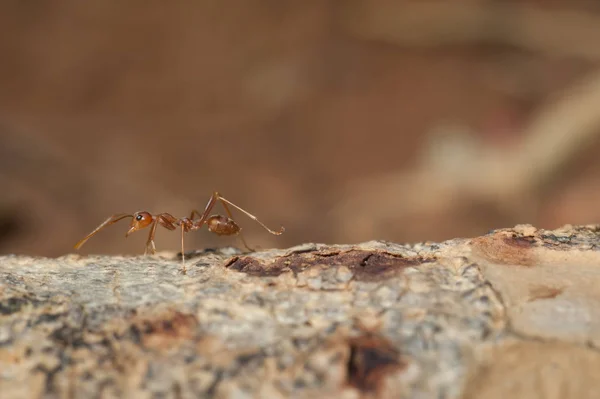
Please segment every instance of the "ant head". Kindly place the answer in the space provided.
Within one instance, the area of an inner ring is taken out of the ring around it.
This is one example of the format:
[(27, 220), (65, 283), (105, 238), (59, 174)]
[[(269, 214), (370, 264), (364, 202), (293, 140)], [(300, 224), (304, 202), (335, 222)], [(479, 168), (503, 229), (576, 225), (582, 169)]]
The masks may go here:
[(136, 231), (140, 230), (149, 226), (153, 220), (152, 216), (149, 212), (141, 211), (142, 212), (137, 212), (132, 215), (133, 217), (130, 225), (130, 229), (126, 232), (126, 238), (130, 234)]

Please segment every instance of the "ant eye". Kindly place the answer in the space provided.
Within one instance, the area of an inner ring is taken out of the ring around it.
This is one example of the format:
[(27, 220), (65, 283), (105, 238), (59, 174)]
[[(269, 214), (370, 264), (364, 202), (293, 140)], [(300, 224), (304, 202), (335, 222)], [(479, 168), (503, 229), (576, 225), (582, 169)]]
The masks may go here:
[(141, 216), (143, 215), (137, 215), (136, 218), (137, 221), (141, 221), (143, 217)]

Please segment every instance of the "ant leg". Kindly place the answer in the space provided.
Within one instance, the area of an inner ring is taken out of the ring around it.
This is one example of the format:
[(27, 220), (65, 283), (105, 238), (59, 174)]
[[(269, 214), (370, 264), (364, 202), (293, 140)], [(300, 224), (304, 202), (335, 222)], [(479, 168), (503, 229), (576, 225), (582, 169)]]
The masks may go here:
[(259, 224), (266, 230), (270, 233), (274, 235), (281, 235), (285, 230), (282, 225), (279, 231), (274, 231), (269, 228), (264, 224), (255, 216), (221, 196), (217, 191), (213, 195), (219, 200), (220, 200), (225, 209), (231, 218), (231, 213), (228, 208), (227, 204), (231, 205), (238, 210), (242, 212), (250, 218), (257, 222)]
[[(247, 243), (244, 237), (243, 233), (240, 228), (238, 235), (242, 242), (245, 247), (251, 252), (255, 252), (255, 249), (250, 247)], [(226, 203), (222, 201), (221, 203), (223, 206), (229, 218), (233, 220), (233, 217), (231, 212), (229, 208)]]
[(185, 262), (184, 243), (184, 238), (185, 228), (184, 224), (181, 224), (181, 249), (182, 259), (183, 271), (184, 275), (186, 273)]
[[(193, 219), (196, 214), (201, 218), (195, 222), (195, 226), (202, 226), (206, 221), (212, 208), (216, 205), (216, 202), (222, 198), (218, 192), (214, 192), (208, 202), (203, 213), (201, 214), (196, 210), (191, 211), (191, 218)], [(252, 252), (254, 251), (247, 243), (243, 236), (243, 233), (240, 231), (238, 235), (246, 248), (247, 249)], [(221, 203), (227, 213), (229, 218), (233, 220), (233, 216), (231, 212), (226, 203), (222, 202)]]
[(174, 230), (176, 228), (173, 223), (177, 219), (169, 214), (165, 213), (158, 215), (154, 217), (152, 223), (147, 242), (146, 243), (145, 255), (147, 255), (149, 249), (152, 255), (156, 253), (156, 249), (154, 241), (156, 230), (159, 224), (164, 227), (170, 230)]
[(196, 229), (202, 227), (203, 225), (206, 221), (209, 215), (209, 214), (214, 207), (218, 198), (215, 195), (216, 193), (211, 196), (203, 212), (201, 213), (194, 209), (191, 213), (191, 219), (193, 220), (195, 215), (201, 216), (198, 220), (194, 221), (194, 228)]
[[(215, 191), (212, 195), (207, 204), (203, 213), (201, 215), (197, 210), (192, 211), (192, 219), (195, 214), (200, 215), (200, 219), (194, 221), (194, 229), (200, 228), (205, 223), (209, 216), (209, 213), (215, 205), (217, 201), (220, 201), (231, 220), (234, 220), (228, 205), (232, 206), (254, 220), (270, 233), (276, 235), (281, 235), (285, 230), (283, 226), (281, 227), (279, 231), (273, 231), (264, 224), (255, 216), (228, 200), (221, 196), (220, 193)], [(249, 247), (240, 231), (239, 235), (248, 250), (253, 251), (253, 249)]]
[(168, 213), (162, 213), (156, 216), (158, 220), (161, 225), (169, 230), (175, 230), (177, 226), (175, 226), (178, 221), (179, 220)]
[(133, 215), (127, 214), (117, 214), (109, 217), (94, 230), (76, 244), (74, 248), (78, 249), (82, 246), (93, 236), (97, 233), (103, 228), (107, 226), (115, 223), (127, 217), (133, 217)]
[(184, 242), (184, 234), (186, 230), (186, 226), (184, 222), (180, 219), (178, 219), (167, 213), (163, 213), (158, 215), (158, 222), (165, 228), (169, 230), (176, 230), (176, 225), (178, 222), (181, 226), (181, 243), (183, 271), (184, 275), (186, 272), (185, 265)]
[[(165, 228), (169, 230), (175, 230), (176, 228), (175, 223), (179, 220), (167, 213), (163, 213), (156, 216), (152, 224), (146, 245), (145, 256), (150, 249), (151, 254), (156, 254), (156, 249), (154, 239), (157, 227), (160, 225)], [(185, 227), (182, 223), (182, 237), (181, 235), (182, 243), (182, 262), (186, 261), (185, 260), (184, 256), (184, 242), (183, 238), (185, 230)], [(186, 272), (184, 263), (183, 272)]]
[(149, 249), (151, 254), (155, 254), (156, 250), (154, 240), (156, 229), (158, 225), (158, 218), (156, 218), (153, 222), (149, 233), (148, 240), (147, 239), (144, 255), (147, 255)]

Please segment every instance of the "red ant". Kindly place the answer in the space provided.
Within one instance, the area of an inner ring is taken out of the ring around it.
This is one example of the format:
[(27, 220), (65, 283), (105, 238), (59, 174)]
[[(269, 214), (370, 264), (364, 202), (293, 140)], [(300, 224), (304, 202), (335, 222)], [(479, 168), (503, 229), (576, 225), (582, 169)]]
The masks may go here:
[[(154, 242), (154, 238), (157, 226), (160, 225), (169, 230), (175, 230), (178, 225), (181, 229), (181, 234), (182, 262), (185, 262), (184, 247), (184, 233), (201, 229), (205, 223), (209, 231), (220, 236), (224, 236), (239, 235), (244, 245), (248, 250), (253, 251), (246, 242), (241, 232), (241, 227), (234, 221), (228, 204), (242, 212), (258, 223), (271, 234), (280, 235), (285, 231), (283, 225), (279, 231), (273, 231), (261, 222), (253, 215), (221, 196), (218, 192), (214, 192), (207, 204), (203, 213), (193, 210), (190, 217), (185, 217), (178, 219), (168, 213), (162, 213), (155, 215), (145, 211), (140, 211), (133, 214), (117, 214), (113, 215), (103, 222), (93, 231), (76, 244), (74, 248), (78, 249), (103, 228), (116, 222), (128, 217), (132, 218), (129, 230), (126, 233), (126, 237), (132, 233), (150, 226), (151, 227), (144, 254), (146, 255), (149, 250), (153, 255), (156, 251)], [(219, 200), (227, 213), (228, 217), (220, 215), (208, 215)], [(195, 215), (200, 217), (194, 220)]]

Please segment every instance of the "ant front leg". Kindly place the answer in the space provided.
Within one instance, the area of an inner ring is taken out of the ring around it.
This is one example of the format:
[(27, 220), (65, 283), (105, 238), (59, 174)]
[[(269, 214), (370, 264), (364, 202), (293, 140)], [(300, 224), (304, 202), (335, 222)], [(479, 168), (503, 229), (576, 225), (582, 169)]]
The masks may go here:
[(177, 219), (171, 215), (167, 213), (163, 213), (153, 217), (152, 224), (146, 244), (145, 254), (146, 256), (149, 250), (151, 254), (156, 254), (156, 249), (154, 241), (156, 230), (159, 224), (165, 228), (169, 230), (176, 230), (175, 224), (177, 221)]
[(117, 214), (109, 217), (103, 222), (95, 229), (85, 237), (78, 242), (76, 244), (74, 248), (79, 249), (92, 237), (105, 227), (113, 224), (125, 218), (130, 217), (134, 218), (134, 215), (128, 214)]
[(154, 241), (155, 234), (157, 225), (158, 225), (158, 221), (156, 218), (152, 223), (148, 238), (146, 244), (144, 255), (148, 255), (148, 252), (153, 255), (156, 253), (156, 249)]

